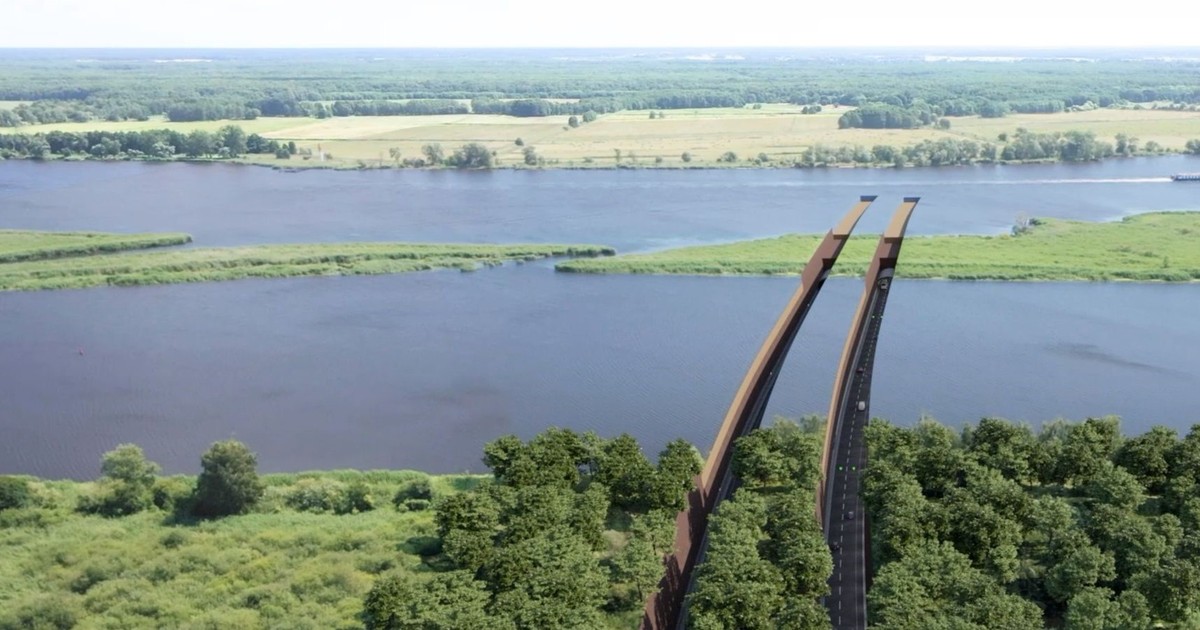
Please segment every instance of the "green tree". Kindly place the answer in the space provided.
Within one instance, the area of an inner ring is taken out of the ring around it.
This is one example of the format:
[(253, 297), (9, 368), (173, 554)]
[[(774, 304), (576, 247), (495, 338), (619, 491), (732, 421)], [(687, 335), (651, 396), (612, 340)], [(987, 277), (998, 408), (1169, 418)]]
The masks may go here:
[(1149, 494), (1159, 495), (1164, 492), (1170, 471), (1169, 457), (1179, 442), (1176, 430), (1163, 426), (1156, 426), (1142, 435), (1125, 441), (1118, 450), (1114, 458), (1115, 463), (1134, 475)]
[(1142, 484), (1132, 475), (1123, 468), (1115, 466), (1105, 462), (1101, 469), (1083, 486), (1083, 494), (1099, 502), (1128, 510), (1135, 510), (1145, 501)]
[(958, 552), (948, 543), (927, 543), (901, 559), (884, 565), (878, 572), (868, 596), (869, 615), (873, 625), (882, 628), (986, 628), (990, 630), (1023, 630), (1042, 627), (1042, 614), (1036, 605), (1006, 592), (991, 578), (971, 566), (969, 558)]
[(228, 150), (231, 156), (236, 157), (247, 153), (247, 136), (243, 129), (239, 126), (233, 125), (227, 125), (222, 127), (218, 130), (217, 135), (219, 146)]
[(494, 543), (500, 524), (500, 508), (488, 494), (473, 492), (450, 495), (437, 503), (435, 518), (439, 535), (443, 540), (444, 551), (459, 567), (476, 572), (491, 559), (494, 551)]
[(725, 163), (735, 163), (738, 159), (737, 154), (731, 151), (725, 151), (722, 155), (718, 157), (717, 161)]
[(592, 548), (580, 537), (563, 528), (557, 528), (540, 535), (498, 548), (487, 569), (490, 582), (496, 590), (493, 610), (513, 620), (519, 630), (538, 630), (547, 628), (588, 630), (602, 626), (599, 607), (604, 603), (607, 591), (607, 581), (592, 553)]
[(782, 572), (787, 594), (814, 598), (828, 594), (828, 581), (833, 572), (832, 559), (820, 527), (813, 516), (813, 503), (811, 491), (804, 489), (786, 493), (770, 503), (764, 531), (770, 539), (760, 546), (762, 555)]
[(632, 511), (644, 511), (650, 507), (650, 497), (655, 481), (655, 471), (641, 450), (635, 439), (627, 434), (623, 434), (604, 445), (595, 479), (609, 488), (613, 505)]
[(1169, 477), (1173, 480), (1186, 478), (1195, 481), (1200, 481), (1200, 424), (1194, 424), (1190, 429), (1188, 433), (1172, 450), (1168, 456), (1168, 463), (1170, 472)]
[(573, 115), (568, 118), (568, 125), (572, 128), (576, 128), (580, 126), (580, 121), (578, 117)]
[(1108, 582), (1116, 578), (1114, 558), (1091, 545), (1083, 545), (1070, 552), (1058, 562), (1048, 569), (1045, 579), (1046, 591), (1052, 599), (1061, 603), (1069, 602), (1086, 589), (1102, 582)]
[(651, 489), (648, 500), (650, 509), (664, 510), (675, 512), (683, 510), (687, 504), (687, 496), (695, 487), (694, 479), (701, 472), (702, 462), (698, 452), (691, 444), (680, 438), (667, 444), (666, 448), (659, 453), (657, 469), (651, 483)]
[(1036, 480), (1034, 457), (1036, 450), (1036, 439), (1028, 426), (1018, 426), (1004, 420), (992, 418), (983, 418), (976, 428), (964, 432), (963, 440), (969, 453), (982, 465), (996, 469), (1007, 478), (1023, 483), (1029, 483)]
[(186, 136), (184, 144), (184, 151), (187, 156), (192, 157), (201, 157), (211, 155), (215, 153), (218, 145), (218, 140), (212, 133), (202, 130), (197, 129), (192, 131)]
[(152, 504), (152, 492), (159, 470), (158, 465), (147, 460), (141, 448), (133, 444), (123, 444), (103, 455), (101, 467), (102, 479), (97, 489), (97, 495), (82, 501), (80, 507), (85, 511), (93, 511), (109, 516), (118, 516), (132, 514), (149, 508)]
[(684, 163), (688, 163), (692, 161), (693, 157), (690, 152), (683, 152), (681, 155), (681, 159)]
[(216, 517), (246, 513), (262, 498), (265, 488), (256, 471), (257, 461), (256, 455), (243, 443), (233, 439), (214, 443), (201, 457), (202, 471), (198, 478), (193, 510), (195, 514), (202, 517)]
[(494, 164), (494, 157), (490, 149), (479, 143), (468, 143), (458, 148), (447, 162), (458, 168), (466, 168), (481, 169), (492, 168)]
[(425, 157), (426, 161), (431, 165), (441, 165), (445, 160), (444, 152), (440, 144), (436, 143), (430, 143), (432, 144), (427, 144), (422, 147), (422, 153)]
[(526, 146), (523, 150), (523, 157), (525, 165), (536, 166), (542, 161), (537, 154), (535, 148), (531, 146)]
[(1200, 604), (1200, 570), (1192, 563), (1175, 559), (1169, 559), (1139, 580), (1136, 588), (1145, 598), (1154, 617), (1170, 623), (1183, 622)]
[(695, 588), (688, 596), (692, 628), (699, 630), (734, 628), (749, 630), (775, 629), (775, 618), (783, 607), (785, 580), (780, 570), (760, 556), (758, 548), (767, 519), (767, 503), (760, 497), (740, 488), (731, 500), (724, 501), (718, 511), (710, 517), (707, 558), (695, 571)]
[(1088, 418), (1085, 422), (1069, 426), (1058, 462), (1059, 478), (1078, 484), (1082, 484), (1103, 470), (1106, 463), (1110, 461), (1119, 444), (1120, 436), (1118, 419), (1112, 416), (1103, 418)]

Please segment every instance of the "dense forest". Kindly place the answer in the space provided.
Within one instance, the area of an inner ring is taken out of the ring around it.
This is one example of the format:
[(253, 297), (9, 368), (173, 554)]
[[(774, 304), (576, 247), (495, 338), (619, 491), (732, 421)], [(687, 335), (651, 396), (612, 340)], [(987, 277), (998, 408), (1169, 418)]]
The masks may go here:
[(0, 55), (0, 101), (26, 101), (9, 109), (0, 108), (0, 126), (91, 120), (145, 120), (157, 114), (174, 121), (249, 119), (264, 116), (412, 115), (471, 112), (539, 116), (640, 109), (739, 107), (753, 102), (869, 106), (880, 115), (858, 121), (847, 119), (846, 126), (884, 124), (906, 126), (923, 116), (1003, 116), (1010, 112), (1056, 112), (1070, 109), (1164, 102), (1187, 108), (1200, 103), (1197, 62), (1110, 58), (1083, 60), (1029, 58), (1009, 63), (929, 61), (921, 58), (798, 54), (696, 59), (655, 55), (616, 55), (575, 58), (504, 51), (456, 51), (444, 54), (415, 51), (379, 51), (375, 54), (351, 51), (192, 51), (196, 58), (189, 63), (164, 63), (154, 55), (175, 55), (173, 51), (133, 52), (68, 51), (61, 54), (16, 51)]
[(1027, 426), (990, 418), (957, 431), (927, 419), (908, 429), (873, 419), (866, 432), (871, 462), (864, 480), (863, 494), (872, 524), (871, 541), (876, 573), (869, 595), (870, 617), (875, 628), (965, 628), (1021, 630), (1043, 626), (1094, 630), (1135, 630), (1166, 623), (1174, 627), (1193, 627), (1200, 600), (1200, 424), (1181, 439), (1172, 428), (1156, 427), (1138, 437), (1122, 438), (1117, 418), (1105, 417), (1078, 423), (1050, 422), (1036, 433)]
[(696, 568), (695, 587), (688, 600), (690, 627), (696, 630), (719, 630), (733, 628), (748, 630), (821, 630), (830, 627), (829, 616), (819, 599), (829, 593), (828, 580), (833, 570), (831, 555), (814, 514), (814, 499), (819, 476), (824, 424), (822, 418), (807, 417), (800, 424), (780, 419), (770, 428), (756, 430), (735, 442), (733, 470), (741, 485), (730, 500), (722, 502), (710, 520), (706, 559)]

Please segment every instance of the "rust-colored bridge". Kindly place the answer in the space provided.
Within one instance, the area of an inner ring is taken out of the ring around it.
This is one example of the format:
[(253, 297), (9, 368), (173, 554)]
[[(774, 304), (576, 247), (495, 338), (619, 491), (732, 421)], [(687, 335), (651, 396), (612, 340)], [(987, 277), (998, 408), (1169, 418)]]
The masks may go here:
[[(881, 239), (866, 275), (866, 287), (853, 321), (836, 375), (822, 457), (822, 473), (814, 508), (833, 550), (834, 575), (831, 579), (831, 595), (825, 601), (835, 628), (866, 628), (865, 592), (869, 559), (865, 515), (857, 504), (859, 475), (867, 460), (862, 434), (868, 414), (869, 388), (876, 338), (906, 226), (918, 199), (905, 198)], [(665, 558), (665, 574), (656, 593), (645, 603), (642, 630), (680, 630), (687, 624), (686, 595), (690, 591), (694, 568), (704, 559), (707, 519), (721, 501), (729, 496), (736, 482), (731, 471), (733, 441), (759, 427), (769, 398), (790, 347), (811, 306), (858, 221), (876, 197), (864, 196), (823, 239), (801, 273), (801, 282), (756, 355), (739, 388), (719, 430), (704, 467), (688, 497), (688, 507), (677, 515), (674, 553)]]

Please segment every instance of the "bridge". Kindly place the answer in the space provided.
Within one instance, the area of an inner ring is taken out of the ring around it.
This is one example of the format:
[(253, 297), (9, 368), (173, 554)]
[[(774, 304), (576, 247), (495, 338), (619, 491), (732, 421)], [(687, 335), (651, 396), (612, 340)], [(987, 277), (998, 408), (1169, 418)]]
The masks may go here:
[[(859, 476), (867, 460), (862, 431), (868, 418), (870, 378), (875, 347), (886, 299), (908, 220), (919, 199), (905, 198), (881, 239), (866, 275), (866, 286), (848, 336), (836, 376), (822, 455), (822, 473), (814, 509), (833, 551), (834, 573), (830, 580), (831, 594), (825, 601), (835, 628), (866, 628), (865, 596), (869, 571), (868, 534), (864, 515), (858, 503)], [(656, 594), (647, 599), (640, 628), (644, 630), (683, 630), (687, 622), (686, 595), (690, 592), (695, 567), (703, 562), (707, 539), (707, 519), (721, 501), (731, 495), (737, 484), (731, 470), (733, 442), (760, 426), (767, 403), (790, 347), (853, 229), (876, 197), (865, 196), (825, 235), (801, 273), (801, 282), (752, 362), (721, 425), (704, 467), (687, 499), (687, 507), (677, 515), (674, 551), (664, 559), (664, 575)]]

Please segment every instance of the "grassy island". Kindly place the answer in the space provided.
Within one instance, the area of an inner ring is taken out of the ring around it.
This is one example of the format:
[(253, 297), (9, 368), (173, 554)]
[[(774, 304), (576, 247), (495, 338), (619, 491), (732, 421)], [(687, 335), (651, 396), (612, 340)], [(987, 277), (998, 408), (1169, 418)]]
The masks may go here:
[(217, 248), (188, 248), (166, 251), (111, 254), (118, 250), (190, 243), (190, 236), (179, 234), (126, 235), (99, 233), (72, 233), (0, 231), (0, 290), (26, 290), (76, 288), (108, 285), (121, 286), (300, 276), (386, 274), (446, 268), (469, 270), (510, 261), (525, 261), (557, 256), (594, 256), (614, 254), (611, 248), (593, 245), (526, 244), (510, 245), (390, 243), (386, 242), (265, 245)]
[(187, 244), (192, 241), (191, 236), (182, 233), (119, 234), (91, 232), (54, 232), (11, 230), (0, 230), (0, 263), (6, 263), (111, 253), (120, 251)]
[[(1114, 222), (1089, 222), (1034, 218), (1019, 234), (992, 236), (949, 235), (906, 237), (897, 272), (904, 277), (967, 280), (1076, 280), (1099, 281), (1118, 280), (1186, 282), (1200, 280), (1200, 212), (1168, 212), (1137, 215)], [(780, 237), (709, 246), (688, 247), (647, 254), (624, 255), (608, 259), (564, 261), (556, 266), (558, 271), (588, 273), (727, 275), (751, 274), (768, 275), (799, 273), (822, 236), (817, 235), (786, 235)], [(862, 275), (879, 237), (864, 235), (850, 239), (833, 273), (843, 275)]]

